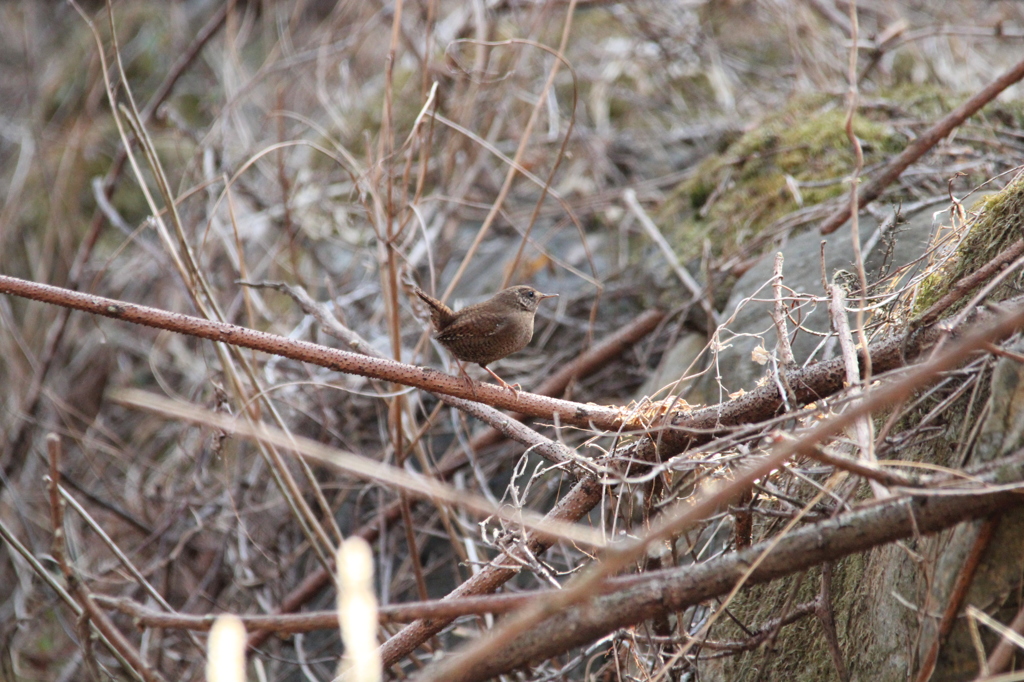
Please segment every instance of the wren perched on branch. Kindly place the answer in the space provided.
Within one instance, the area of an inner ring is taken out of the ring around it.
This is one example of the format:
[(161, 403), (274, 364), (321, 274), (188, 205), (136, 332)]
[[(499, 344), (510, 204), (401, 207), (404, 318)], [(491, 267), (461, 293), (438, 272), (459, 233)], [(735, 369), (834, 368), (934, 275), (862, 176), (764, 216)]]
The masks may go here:
[[(546, 298), (556, 297), (558, 294), (544, 294), (528, 286), (521, 285), (504, 289), (488, 300), (467, 307), (455, 312), (443, 303), (416, 287), (415, 292), (429, 307), (436, 340), (443, 346), (459, 361), (477, 363), (493, 376), (504, 388), (515, 390), (486, 365), (523, 349), (533, 337), (535, 314), (541, 301)], [(470, 380), (460, 362), (459, 371), (466, 379)]]

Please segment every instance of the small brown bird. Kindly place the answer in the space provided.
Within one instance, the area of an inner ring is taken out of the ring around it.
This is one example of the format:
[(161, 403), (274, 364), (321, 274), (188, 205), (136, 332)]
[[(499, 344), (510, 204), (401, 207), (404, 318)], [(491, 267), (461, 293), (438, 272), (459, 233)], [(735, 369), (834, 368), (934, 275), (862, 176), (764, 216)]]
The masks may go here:
[[(504, 289), (488, 300), (467, 307), (455, 312), (443, 303), (416, 287), (415, 292), (429, 307), (436, 340), (460, 361), (477, 363), (493, 376), (503, 387), (515, 390), (486, 365), (523, 349), (533, 337), (535, 314), (541, 301), (559, 295), (555, 294), (544, 294), (528, 286), (521, 285)], [(466, 379), (470, 380), (460, 362), (459, 371)]]

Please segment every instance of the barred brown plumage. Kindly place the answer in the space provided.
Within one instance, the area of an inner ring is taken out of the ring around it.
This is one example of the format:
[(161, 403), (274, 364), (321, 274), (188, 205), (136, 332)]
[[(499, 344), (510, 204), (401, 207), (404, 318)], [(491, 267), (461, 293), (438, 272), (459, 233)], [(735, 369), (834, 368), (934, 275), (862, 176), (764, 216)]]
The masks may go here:
[[(448, 306), (417, 288), (415, 292), (429, 307), (436, 340), (458, 360), (478, 364), (491, 374), (504, 388), (512, 388), (486, 365), (523, 349), (532, 340), (535, 315), (540, 302), (558, 294), (544, 294), (529, 286), (521, 285), (504, 289), (488, 300), (467, 307), (457, 312), (451, 310)], [(469, 379), (460, 363), (460, 373)]]

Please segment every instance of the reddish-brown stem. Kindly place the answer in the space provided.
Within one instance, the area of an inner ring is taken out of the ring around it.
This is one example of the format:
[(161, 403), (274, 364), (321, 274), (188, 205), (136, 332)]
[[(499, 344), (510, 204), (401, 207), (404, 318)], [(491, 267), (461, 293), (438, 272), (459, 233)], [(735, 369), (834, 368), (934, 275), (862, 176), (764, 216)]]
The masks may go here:
[[(883, 168), (874, 179), (864, 185), (859, 193), (857, 208), (861, 208), (880, 196), (885, 189), (908, 167), (933, 147), (954, 129), (1009, 87), (1024, 77), (1024, 59), (935, 124), (916, 139), (901, 153)], [(821, 234), (830, 234), (840, 227), (851, 215), (850, 205), (844, 205), (832, 215), (819, 227)]]
[(557, 417), (562, 423), (615, 430), (625, 427), (639, 428), (642, 424), (623, 409), (564, 401), (528, 393), (511, 394), (499, 386), (476, 382), (468, 386), (456, 376), (387, 359), (361, 355), (212, 320), (195, 317), (6, 276), (0, 274), (0, 292), (58, 305), (124, 321), (257, 350), (351, 374), (394, 382), (430, 391), (483, 402), (503, 409), (513, 409), (532, 416)]
[(1000, 517), (996, 515), (983, 522), (951, 592), (934, 640), (919, 670), (916, 682), (927, 682), (932, 676), (940, 649), (947, 639), (961, 610), (983, 555), (989, 546), (999, 525)]

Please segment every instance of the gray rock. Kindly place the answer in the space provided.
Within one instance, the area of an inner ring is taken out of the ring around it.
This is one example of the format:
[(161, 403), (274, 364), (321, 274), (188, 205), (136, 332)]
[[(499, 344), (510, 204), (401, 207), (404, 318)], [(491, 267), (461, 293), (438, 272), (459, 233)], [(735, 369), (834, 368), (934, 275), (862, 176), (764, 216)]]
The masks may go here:
[[(825, 270), (830, 281), (840, 271), (844, 271), (855, 289), (857, 285), (850, 224), (848, 223), (832, 234), (824, 237), (813, 229), (788, 239), (781, 248), (769, 251), (737, 281), (722, 315), (725, 329), (720, 333), (717, 357), (703, 351), (707, 341), (701, 334), (684, 334), (667, 353), (659, 369), (644, 386), (642, 395), (649, 396), (681, 377), (689, 368), (688, 377), (705, 371), (694, 379), (680, 382), (671, 392), (683, 396), (692, 404), (714, 403), (727, 399), (729, 393), (742, 389), (749, 390), (773, 368), (773, 361), (761, 366), (751, 358), (754, 349), (762, 345), (776, 359), (777, 338), (770, 314), (773, 304), (772, 278), (776, 251), (784, 255), (783, 285), (799, 294), (812, 295), (821, 300), (803, 302), (790, 315), (800, 323), (800, 329), (790, 321), (788, 328), (795, 359), (798, 364), (830, 358), (838, 352), (838, 343), (831, 334), (826, 294), (822, 286), (821, 241), (825, 242)], [(880, 235), (878, 220), (862, 215), (859, 226), (860, 238), (869, 285), (899, 266), (911, 263), (924, 254), (933, 232), (933, 215), (942, 205), (937, 203), (908, 216), (907, 222)]]

